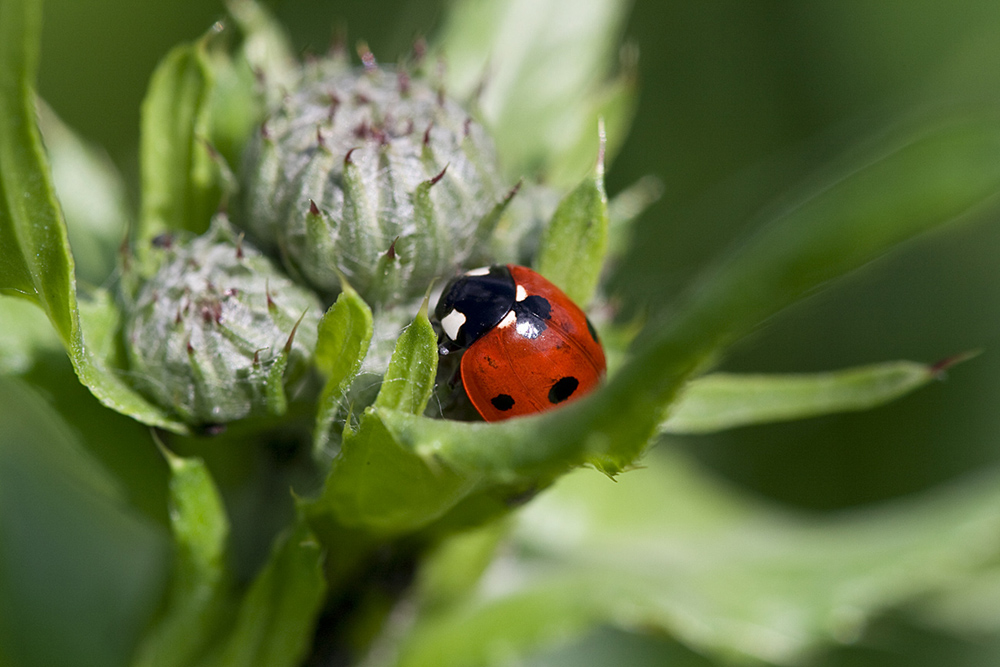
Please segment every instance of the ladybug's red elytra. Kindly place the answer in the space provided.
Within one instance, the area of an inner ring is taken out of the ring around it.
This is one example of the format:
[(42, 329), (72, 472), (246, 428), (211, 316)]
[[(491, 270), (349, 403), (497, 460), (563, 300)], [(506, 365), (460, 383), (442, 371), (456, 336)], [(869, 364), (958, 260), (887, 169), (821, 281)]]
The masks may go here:
[(448, 283), (434, 311), (441, 330), (439, 350), (442, 355), (464, 350), (460, 365), (462, 383), (472, 404), (486, 421), (495, 421), (543, 411), (586, 394), (598, 385), (606, 370), (606, 360), (597, 333), (581, 309), (557, 287), (533, 270), (518, 265), (497, 265), (469, 271)]

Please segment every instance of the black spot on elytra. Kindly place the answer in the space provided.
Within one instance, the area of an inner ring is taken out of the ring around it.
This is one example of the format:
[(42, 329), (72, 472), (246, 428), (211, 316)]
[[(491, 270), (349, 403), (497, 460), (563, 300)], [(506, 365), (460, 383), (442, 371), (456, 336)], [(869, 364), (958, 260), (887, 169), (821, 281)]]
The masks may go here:
[(588, 331), (593, 339), (596, 343), (600, 344), (600, 341), (597, 332), (595, 328), (589, 319), (590, 318), (586, 318), (586, 322)]
[(497, 410), (504, 411), (508, 411), (514, 406), (515, 402), (512, 396), (505, 394), (499, 394), (491, 399), (491, 403)]
[(553, 404), (557, 404), (566, 400), (575, 392), (579, 385), (579, 380), (571, 376), (566, 376), (555, 382), (549, 391), (548, 396), (548, 400)]
[(549, 301), (543, 297), (538, 295), (530, 295), (520, 302), (522, 308), (544, 320), (550, 319), (551, 315), (551, 305)]

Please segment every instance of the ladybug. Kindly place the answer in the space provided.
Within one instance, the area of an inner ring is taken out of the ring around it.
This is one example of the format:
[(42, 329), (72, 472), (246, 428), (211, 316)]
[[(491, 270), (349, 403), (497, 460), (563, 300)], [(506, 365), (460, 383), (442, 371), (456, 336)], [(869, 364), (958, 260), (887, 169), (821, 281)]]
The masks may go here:
[(580, 308), (557, 287), (533, 270), (518, 265), (495, 265), (469, 271), (448, 283), (435, 309), (435, 316), (440, 327), (439, 353), (445, 355), (464, 350), (460, 365), (461, 380), (471, 403), (487, 422), (543, 411), (586, 394), (598, 385), (606, 370), (605, 356), (596, 331)]

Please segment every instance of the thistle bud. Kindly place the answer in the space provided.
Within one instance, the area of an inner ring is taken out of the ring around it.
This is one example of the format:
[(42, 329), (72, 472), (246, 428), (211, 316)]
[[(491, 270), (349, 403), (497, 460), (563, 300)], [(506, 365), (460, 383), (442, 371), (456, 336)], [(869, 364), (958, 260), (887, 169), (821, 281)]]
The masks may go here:
[(390, 304), (421, 295), (434, 277), (453, 274), (455, 267), (477, 265), (491, 260), (490, 242), (510, 189), (502, 183), (490, 136), (463, 108), (424, 78), (374, 66), (358, 71), (340, 62), (314, 63), (251, 141), (246, 152), (232, 218), (260, 247), (281, 257), (289, 272), (329, 296), (339, 291), (340, 273), (370, 304)]
[(139, 391), (192, 425), (219, 424), (255, 415), (284, 413), (286, 394), (300, 388), (310, 366), (322, 307), (315, 296), (283, 275), (265, 256), (235, 233), (223, 216), (217, 216), (207, 233), (194, 238), (157, 238), (152, 252), (160, 254), (158, 268), (139, 287), (127, 310), (124, 331), (131, 371)]

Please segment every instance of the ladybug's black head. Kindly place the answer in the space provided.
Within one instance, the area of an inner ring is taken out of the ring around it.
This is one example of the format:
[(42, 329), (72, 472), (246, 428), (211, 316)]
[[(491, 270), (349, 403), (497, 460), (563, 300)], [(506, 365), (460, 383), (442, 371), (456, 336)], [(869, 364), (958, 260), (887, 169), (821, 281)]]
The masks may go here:
[(470, 271), (454, 279), (447, 284), (435, 309), (435, 317), (440, 324), (441, 332), (439, 348), (442, 355), (466, 348), (499, 323), (511, 310), (515, 301), (516, 289), (514, 280), (507, 266), (496, 265)]

